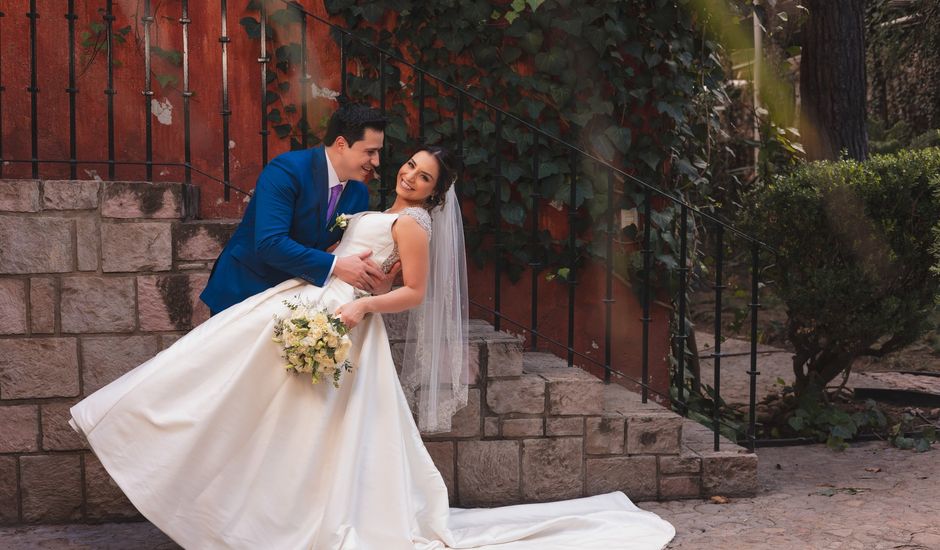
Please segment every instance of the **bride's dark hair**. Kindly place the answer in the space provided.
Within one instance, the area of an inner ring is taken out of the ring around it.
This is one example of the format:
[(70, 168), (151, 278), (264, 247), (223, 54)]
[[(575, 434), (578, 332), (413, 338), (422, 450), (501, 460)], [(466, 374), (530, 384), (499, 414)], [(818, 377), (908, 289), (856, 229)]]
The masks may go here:
[(444, 202), (447, 191), (455, 182), (457, 177), (456, 167), (454, 162), (452, 153), (448, 149), (438, 146), (424, 146), (419, 148), (416, 152), (423, 151), (427, 152), (437, 161), (439, 169), (439, 173), (434, 190), (425, 203), (425, 208), (428, 210), (441, 206)]

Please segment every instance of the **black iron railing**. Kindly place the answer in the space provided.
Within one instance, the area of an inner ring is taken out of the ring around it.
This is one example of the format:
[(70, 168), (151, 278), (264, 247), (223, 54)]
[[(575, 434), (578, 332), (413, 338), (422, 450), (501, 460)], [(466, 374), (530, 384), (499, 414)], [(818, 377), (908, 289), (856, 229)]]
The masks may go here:
[[(325, 26), (340, 37), (340, 101), (348, 96), (347, 71), (352, 42), (374, 53), (380, 80), (378, 104), (383, 111), (387, 109), (386, 68), (391, 63), (413, 70), (417, 80), (418, 142), (426, 141), (426, 99), (429, 82), (456, 95), (456, 147), (458, 160), (463, 167), (464, 117), (473, 108), (492, 115), (495, 129), (490, 141), (494, 151), (501, 151), (506, 121), (511, 121), (532, 134), (537, 148), (532, 160), (533, 187), (529, 230), (533, 252), (530, 256), (531, 282), (530, 319), (527, 323), (508, 317), (503, 310), (502, 289), (504, 276), (502, 227), (496, 222), (494, 232), (493, 307), (474, 302), (474, 306), (491, 316), (497, 331), (507, 323), (526, 332), (532, 349), (541, 344), (563, 351), (570, 366), (578, 361), (603, 369), (606, 382), (615, 377), (637, 385), (645, 403), (651, 392), (668, 401), (670, 397), (650, 387), (649, 376), (653, 257), (652, 239), (653, 199), (669, 201), (681, 210), (678, 222), (679, 290), (676, 298), (679, 322), (672, 338), (678, 350), (686, 350), (690, 266), (689, 233), (697, 225), (712, 228), (716, 244), (714, 273), (715, 313), (713, 352), (707, 356), (714, 360), (714, 402), (720, 403), (723, 281), (725, 239), (728, 234), (748, 244), (751, 260), (750, 341), (750, 390), (747, 441), (753, 449), (756, 424), (755, 407), (757, 371), (757, 319), (759, 307), (760, 252), (766, 245), (675, 195), (638, 178), (627, 171), (454, 83), (439, 77), (387, 49), (363, 39), (296, 3), (285, 0), (267, 0), (260, 2), (261, 34), (257, 61), (259, 66), (260, 154), (262, 165), (268, 161), (268, 76), (270, 59), (267, 36), (268, 1), (277, 1), (297, 11), (301, 27), (301, 111), (302, 145), (307, 147), (309, 64), (312, 53), (306, 42), (311, 23)], [(566, 342), (561, 342), (539, 327), (539, 278), (545, 263), (538, 250), (540, 226), (539, 148), (562, 147), (570, 154), (571, 173), (570, 202), (576, 204), (576, 184), (581, 163), (591, 162), (606, 175), (608, 202), (604, 217), (605, 289), (603, 294), (605, 335), (602, 361), (576, 348), (577, 262), (575, 224), (579, 215), (575, 207), (568, 210), (567, 326)], [(191, 22), (188, 1), (181, 0), (180, 8), (184, 152), (181, 162), (154, 162), (153, 131), (151, 119), (151, 26), (155, 20), (151, 0), (143, 3), (145, 77), (143, 90), (145, 125), (145, 159), (117, 159), (115, 144), (115, 99), (113, 29), (113, 0), (105, 0), (102, 19), (106, 27), (108, 67), (104, 93), (107, 99), (107, 160), (78, 158), (76, 128), (76, 64), (74, 0), (67, 2), (69, 34), (69, 153), (68, 159), (40, 157), (39, 148), (39, 105), (37, 40), (40, 30), (35, 0), (30, 1), (27, 32), (13, 35), (29, 41), (30, 77), (26, 90), (30, 95), (30, 159), (4, 157), (3, 121), (0, 117), (0, 178), (5, 163), (30, 164), (33, 178), (39, 178), (42, 164), (68, 164), (72, 178), (76, 178), (78, 165), (107, 164), (109, 178), (114, 179), (117, 165), (145, 166), (147, 180), (152, 182), (154, 166), (183, 167), (189, 207), (197, 197), (192, 174), (222, 185), (226, 202), (232, 189), (247, 196), (248, 192), (231, 185), (230, 120), (233, 115), (229, 100), (229, 37), (227, 0), (219, 0), (220, 34), (220, 71), (217, 89), (221, 97), (222, 160), (220, 177), (192, 165), (189, 26)], [(615, 182), (619, 179), (643, 190), (643, 213), (636, 225), (643, 225), (642, 258), (642, 338), (640, 379), (635, 379), (613, 367), (612, 327), (615, 321), (613, 246), (618, 231), (616, 224)], [(492, 154), (492, 166), (497, 197), (509, 183), (501, 175), (501, 154)], [(380, 207), (385, 207), (392, 191), (382, 163), (379, 193)], [(719, 431), (724, 422), (716, 405), (712, 418), (715, 449), (719, 447)], [(674, 404), (684, 413), (688, 408), (684, 385), (680, 382)], [(677, 354), (678, 380), (684, 380), (687, 365), (684, 351)], [(9, 38), (2, 26), (14, 24), (8, 14), (0, 13), (0, 43)], [(501, 221), (500, 200), (493, 201), (493, 219)], [(6, 90), (0, 72), (0, 114)], [(462, 174), (458, 174), (457, 191), (462, 189)]]

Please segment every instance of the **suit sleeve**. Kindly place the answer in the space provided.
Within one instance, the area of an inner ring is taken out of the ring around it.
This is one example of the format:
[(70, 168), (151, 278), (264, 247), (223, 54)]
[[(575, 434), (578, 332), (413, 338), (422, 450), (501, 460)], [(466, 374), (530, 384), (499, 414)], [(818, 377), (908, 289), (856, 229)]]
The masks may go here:
[(264, 168), (259, 178), (255, 191), (256, 208), (255, 237), (254, 245), (256, 254), (265, 263), (280, 270), (304, 279), (318, 286), (324, 286), (333, 265), (335, 256), (326, 252), (305, 246), (290, 238), (289, 233), (295, 205), (298, 193), (297, 184), (290, 172), (284, 169), (279, 159), (275, 159)]

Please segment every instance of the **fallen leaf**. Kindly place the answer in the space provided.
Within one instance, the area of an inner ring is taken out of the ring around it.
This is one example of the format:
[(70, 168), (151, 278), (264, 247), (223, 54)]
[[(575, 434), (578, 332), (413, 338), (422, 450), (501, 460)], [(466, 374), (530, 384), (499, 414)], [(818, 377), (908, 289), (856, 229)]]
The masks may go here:
[(868, 467), (864, 469), (868, 472), (876, 473), (881, 471), (881, 468), (877, 467)]
[(709, 500), (713, 503), (718, 504), (725, 504), (729, 503), (729, 499), (723, 496), (716, 495), (712, 496)]

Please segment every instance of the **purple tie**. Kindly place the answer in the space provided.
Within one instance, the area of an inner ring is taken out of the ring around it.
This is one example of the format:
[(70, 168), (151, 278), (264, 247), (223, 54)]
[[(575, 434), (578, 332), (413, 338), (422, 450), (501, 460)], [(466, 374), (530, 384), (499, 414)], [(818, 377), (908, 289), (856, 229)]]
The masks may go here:
[(340, 195), (343, 189), (343, 185), (336, 185), (330, 188), (330, 197), (328, 206), (327, 225), (328, 227), (332, 225), (333, 221), (333, 217), (335, 210), (336, 205), (338, 201)]

